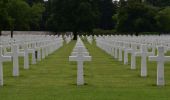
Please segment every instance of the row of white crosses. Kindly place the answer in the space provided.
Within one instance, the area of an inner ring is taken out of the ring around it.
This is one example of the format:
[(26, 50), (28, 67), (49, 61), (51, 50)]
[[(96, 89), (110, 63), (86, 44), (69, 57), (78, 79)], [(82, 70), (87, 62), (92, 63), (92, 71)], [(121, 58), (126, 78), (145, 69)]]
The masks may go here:
[(77, 85), (79, 86), (80, 85), (84, 85), (84, 78), (83, 63), (86, 61), (91, 61), (91, 56), (89, 56), (89, 53), (83, 43), (81, 39), (80, 40), (79, 36), (76, 44), (74, 48), (72, 54), (71, 52), (71, 56), (69, 56), (69, 61), (76, 61), (77, 63)]
[(71, 42), (72, 38), (72, 36), (70, 35), (64, 35), (64, 39), (67, 44)]
[[(19, 58), (20, 56), (24, 57), (24, 69), (29, 69), (29, 53), (31, 53), (32, 57), (32, 64), (36, 64), (37, 61), (41, 61), (41, 59), (43, 59), (47, 56), (55, 51), (63, 45), (63, 40), (61, 36), (60, 37), (56, 36), (52, 36), (38, 35), (17, 35), (19, 36), (14, 36), (13, 40), (12, 38), (11, 40), (8, 36), (1, 38), (0, 45), (0, 86), (3, 86), (3, 62), (8, 61), (12, 61), (13, 63), (13, 76), (19, 76)], [(37, 60), (36, 57), (36, 50), (37, 52)], [(3, 40), (6, 39), (8, 39), (7, 40)], [(8, 40), (9, 38), (9, 41), (6, 41)], [(9, 49), (10, 51), (7, 50)]]
[(88, 42), (91, 44), (93, 43), (93, 38), (91, 34), (90, 36), (86, 36)]
[[(169, 49), (170, 51), (170, 36), (166, 35), (160, 36), (126, 36), (120, 35), (122, 36), (116, 35), (118, 36), (95, 36), (97, 46), (104, 50), (105, 51), (116, 59), (119, 59), (117, 60), (122, 61), (122, 53), (124, 50), (124, 64), (128, 64), (128, 55), (130, 52), (131, 56), (131, 69), (136, 69), (136, 56), (141, 56), (141, 77), (146, 77), (147, 75), (147, 57), (149, 57), (149, 61), (157, 61), (157, 85), (159, 86), (163, 86), (165, 85), (164, 74), (164, 64), (166, 61), (170, 61), (170, 57), (168, 56), (164, 56), (164, 52), (165, 54)], [(158, 52), (157, 55), (158, 56), (155, 56), (155, 52), (156, 48)], [(150, 49), (152, 49), (151, 53), (147, 51)]]

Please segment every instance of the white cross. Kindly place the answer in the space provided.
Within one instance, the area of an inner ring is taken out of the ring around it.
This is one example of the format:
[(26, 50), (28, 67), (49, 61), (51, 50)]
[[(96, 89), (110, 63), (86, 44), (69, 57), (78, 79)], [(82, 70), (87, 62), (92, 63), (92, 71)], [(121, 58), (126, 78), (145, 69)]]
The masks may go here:
[(129, 47), (129, 43), (124, 43), (124, 64), (128, 64), (128, 53)]
[(141, 56), (141, 75), (142, 77), (146, 77), (147, 75), (147, 56), (150, 56), (154, 54), (147, 51), (147, 45), (143, 44), (142, 44), (140, 48), (141, 48), (141, 51), (140, 52), (136, 52), (135, 55), (137, 56)]
[(31, 45), (31, 48), (28, 48), (28, 53), (31, 53), (32, 55), (32, 64), (36, 64), (35, 49), (35, 45), (37, 44), (34, 43), (29, 44)]
[(115, 43), (114, 50), (114, 58), (117, 59), (118, 57), (118, 48)]
[(84, 76), (83, 67), (83, 62), (86, 61), (91, 61), (91, 56), (84, 56), (83, 51), (83, 47), (79, 47), (78, 49), (78, 53), (77, 56), (69, 56), (69, 61), (77, 61), (78, 65), (77, 72), (77, 85), (84, 85), (84, 77), (83, 74)]
[(135, 53), (137, 50), (137, 44), (131, 44), (132, 48), (131, 55), (131, 69), (136, 69), (136, 60)]
[(18, 45), (14, 44), (12, 44), (11, 47), (11, 52), (7, 52), (6, 51), (5, 56), (11, 56), (13, 61), (13, 76), (19, 76), (19, 63), (18, 59), (20, 59), (17, 57), (22, 56), (24, 57), (24, 52), (20, 52), (19, 49)]
[(166, 61), (170, 61), (170, 56), (164, 56), (164, 47), (160, 46), (159, 48), (158, 46), (158, 55), (156, 56), (149, 56), (149, 60), (152, 61), (156, 61), (157, 63), (157, 85), (160, 86), (164, 86), (165, 85), (164, 74), (164, 64)]
[(46, 49), (46, 47), (44, 42), (41, 43), (42, 47), (41, 45), (42, 51), (42, 59), (44, 59), (46, 55), (46, 51), (45, 53)]
[(0, 86), (3, 86), (3, 62), (10, 61), (11, 61), (11, 56), (3, 56), (2, 53), (2, 46), (0, 46)]
[(20, 56), (24, 56), (24, 52), (19, 52), (19, 48), (18, 45), (14, 44), (16, 45), (12, 45), (12, 50), (11, 55), (13, 59), (13, 76), (19, 76), (19, 64), (18, 57)]
[(73, 50), (73, 52), (79, 52), (78, 48), (82, 47), (80, 48), (82, 48), (82, 52), (87, 52), (87, 49), (83, 46), (76, 46)]
[(119, 48), (118, 46), (119, 50), (119, 61), (122, 61), (122, 56), (123, 46), (122, 48), (123, 43), (121, 42), (119, 42)]
[(37, 61), (41, 61), (41, 51), (40, 42), (38, 42), (36, 46), (37, 56)]
[(25, 51), (24, 56), (24, 69), (29, 69), (29, 57), (28, 44), (26, 42), (24, 45), (24, 53)]
[[(71, 56), (77, 56), (78, 54), (78, 52), (73, 52), (72, 51)], [(85, 56), (89, 56), (89, 53), (87, 52), (83, 52), (84, 57)]]
[(131, 44), (131, 48), (130, 49), (126, 49), (125, 54), (126, 52), (125, 56), (126, 54), (126, 57), (128, 57), (128, 53), (131, 53), (131, 69), (136, 69), (136, 60), (135, 53), (137, 50), (137, 44)]

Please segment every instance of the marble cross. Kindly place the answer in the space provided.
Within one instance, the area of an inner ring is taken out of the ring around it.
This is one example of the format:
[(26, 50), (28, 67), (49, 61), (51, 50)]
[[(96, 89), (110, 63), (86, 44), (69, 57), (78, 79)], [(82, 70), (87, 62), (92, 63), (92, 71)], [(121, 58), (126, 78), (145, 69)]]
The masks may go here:
[(118, 47), (116, 46), (114, 46), (114, 58), (117, 59), (118, 57)]
[(122, 61), (122, 55), (123, 47), (123, 43), (121, 42), (119, 42), (119, 58), (118, 56), (119, 59), (117, 60)]
[[(73, 52), (72, 51), (71, 56), (77, 56), (78, 54), (78, 52)], [(85, 56), (89, 56), (89, 53), (87, 52), (83, 52), (84, 57)]]
[(137, 56), (141, 56), (141, 75), (142, 77), (146, 77), (147, 75), (147, 58), (148, 56), (152, 56), (154, 54), (149, 52), (148, 53), (147, 46), (146, 44), (142, 44), (140, 48), (141, 48), (141, 51), (140, 52), (136, 52), (135, 55)]
[(29, 69), (29, 57), (28, 44), (26, 42), (24, 45), (24, 69)]
[(131, 56), (131, 69), (136, 69), (136, 62), (135, 53), (137, 50), (137, 44), (135, 43), (131, 43), (131, 48), (128, 47), (128, 44), (124, 43), (124, 64), (128, 64), (128, 55), (130, 52)]
[(157, 56), (149, 56), (149, 60), (152, 61), (156, 61), (157, 63), (157, 86), (164, 86), (165, 85), (164, 72), (164, 64), (166, 61), (170, 61), (170, 56), (164, 56), (164, 47), (160, 46), (159, 48), (158, 46), (158, 52)]
[(41, 49), (40, 45), (41, 45), (39, 41), (36, 46), (37, 56), (37, 61), (41, 61)]
[(41, 56), (42, 54), (42, 59), (46, 58), (45, 57), (45, 46), (42, 46), (42, 47), (41, 51), (42, 49), (42, 53)]
[[(129, 43), (124, 43), (124, 64), (128, 64), (128, 52), (130, 45), (129, 47)], [(130, 48), (130, 50), (131, 50), (131, 49)]]
[(36, 59), (35, 50), (36, 52), (35, 48), (36, 44), (35, 43), (31, 43), (31, 48), (26, 49), (29, 51), (27, 52), (32, 54), (32, 64), (36, 64)]
[(3, 86), (3, 62), (11, 61), (11, 59), (12, 61), (11, 56), (3, 56), (2, 53), (2, 46), (0, 46), (0, 86)]
[(12, 45), (12, 56), (11, 54), (13, 61), (13, 76), (19, 76), (19, 62), (18, 59), (19, 61), (19, 56), (24, 56), (24, 52), (19, 52), (19, 48), (18, 45), (14, 44), (16, 45)]
[(84, 56), (83, 51), (83, 47), (79, 47), (78, 50), (78, 54), (75, 56), (69, 56), (69, 61), (77, 61), (78, 64), (77, 69), (77, 85), (84, 85), (84, 77), (83, 64), (84, 61), (91, 61), (91, 56)]
[(12, 44), (11, 47), (11, 52), (5, 52), (5, 54), (3, 55), (7, 56), (11, 56), (12, 57), (13, 65), (13, 76), (19, 76), (19, 60), (18, 62), (19, 56), (23, 56), (24, 58), (24, 52), (20, 52), (19, 50), (19, 46), (16, 44)]
[(137, 50), (137, 44), (131, 44), (132, 48), (131, 53), (131, 69), (136, 69), (136, 60), (135, 53)]

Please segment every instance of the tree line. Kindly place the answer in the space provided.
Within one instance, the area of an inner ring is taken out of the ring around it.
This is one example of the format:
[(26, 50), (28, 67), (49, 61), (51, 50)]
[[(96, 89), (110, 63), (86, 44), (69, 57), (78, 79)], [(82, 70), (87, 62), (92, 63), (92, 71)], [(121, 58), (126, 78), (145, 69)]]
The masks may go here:
[(37, 29), (35, 30), (40, 30), (40, 27), (42, 19), (43, 13), (45, 10), (44, 3), (43, 5), (43, 0), (10, 0), (0, 0), (0, 35), (2, 30), (10, 30), (11, 32), (11, 36), (13, 36), (13, 31), (16, 30), (32, 30)]
[(57, 31), (61, 32), (68, 31), (74, 32), (75, 36), (76, 34), (85, 33), (91, 33), (95, 34), (96, 30), (102, 31), (104, 33), (114, 32), (117, 33), (122, 33), (126, 34), (129, 33), (139, 35), (137, 34), (145, 32), (152, 33), (166, 33), (170, 32), (170, 1), (168, 0), (118, 0), (120, 1), (114, 0), (61, 0), (49, 0), (48, 4), (49, 10), (48, 8), (49, 14), (47, 22), (47, 28), (50, 30)]
[(138, 35), (138, 34), (146, 32), (152, 33), (153, 32), (162, 33), (166, 33), (170, 32), (170, 0), (118, 0), (120, 1), (114, 0), (48, 0), (48, 2), (44, 2), (43, 0), (0, 0), (0, 30), (11, 30), (12, 33), (14, 29), (15, 30), (46, 30), (56, 32), (73, 32), (76, 39), (76, 35), (82, 33), (88, 33), (86, 34), (93, 33), (91, 34), (100, 33), (121, 33), (125, 34), (129, 33)]

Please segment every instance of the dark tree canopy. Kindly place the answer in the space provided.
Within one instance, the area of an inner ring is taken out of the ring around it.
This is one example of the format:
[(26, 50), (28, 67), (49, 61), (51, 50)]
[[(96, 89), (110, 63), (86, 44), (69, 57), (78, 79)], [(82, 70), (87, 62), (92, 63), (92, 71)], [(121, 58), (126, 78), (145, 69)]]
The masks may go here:
[(156, 13), (156, 9), (153, 8), (149, 6), (143, 4), (139, 2), (133, 2), (129, 1), (126, 6), (120, 8), (118, 13), (117, 26), (117, 30), (120, 32), (132, 32), (137, 33), (142, 32), (146, 32), (157, 31), (154, 29), (158, 29), (156, 27), (156, 19), (155, 21), (154, 17)]
[(45, 1), (43, 0), (25, 0), (28, 4), (32, 6), (34, 3), (43, 3)]
[(51, 0), (51, 4), (52, 8), (51, 14), (47, 24), (49, 29), (54, 31), (58, 31), (62, 32), (63, 31), (80, 32), (88, 32), (92, 31), (93, 27), (94, 29), (97, 23), (99, 12), (95, 2), (97, 2), (97, 0)]
[(145, 0), (146, 2), (154, 6), (162, 7), (169, 6), (170, 6), (170, 0)]
[(109, 29), (113, 29), (116, 23), (113, 21), (112, 17), (115, 13), (116, 14), (117, 7), (117, 3), (113, 3), (113, 1), (111, 0), (101, 0), (100, 3), (100, 7), (99, 5), (101, 14), (100, 18), (99, 23), (99, 28), (103, 29), (107, 29), (108, 30)]
[(6, 28), (8, 25), (8, 19), (9, 21), (8, 17), (7, 6), (7, 0), (1, 0), (0, 3), (0, 36), (1, 34), (1, 30)]
[(0, 34), (2, 30), (11, 30), (11, 36), (13, 36), (13, 31), (16, 30), (23, 30), (25, 31), (34, 29), (31, 27), (34, 27), (36, 31), (37, 30), (39, 29), (41, 20), (42, 20), (42, 15), (45, 9), (44, 7), (44, 3), (43, 2), (39, 0), (34, 0), (36, 1), (31, 3), (33, 4), (31, 5), (24, 0), (0, 0)]
[(14, 30), (32, 30), (36, 31), (41, 30), (45, 30), (57, 32), (73, 32), (75, 35), (79, 33), (92, 33), (92, 30), (101, 30), (101, 32), (116, 32), (120, 33), (122, 32), (129, 33), (152, 32), (158, 32), (162, 33), (162, 32), (166, 33), (170, 32), (170, 7), (169, 9), (170, 4), (170, 0), (121, 0), (117, 1), (109, 0), (48, 0), (48, 2), (44, 2), (44, 0), (0, 0), (0, 35), (2, 30), (11, 30), (11, 32)]
[(170, 32), (170, 7), (166, 7), (166, 8), (159, 11), (156, 17), (158, 28), (159, 26), (159, 31), (162, 32), (167, 33), (165, 32)]

